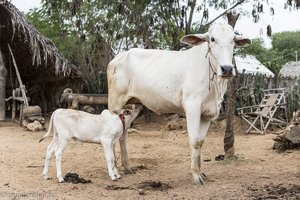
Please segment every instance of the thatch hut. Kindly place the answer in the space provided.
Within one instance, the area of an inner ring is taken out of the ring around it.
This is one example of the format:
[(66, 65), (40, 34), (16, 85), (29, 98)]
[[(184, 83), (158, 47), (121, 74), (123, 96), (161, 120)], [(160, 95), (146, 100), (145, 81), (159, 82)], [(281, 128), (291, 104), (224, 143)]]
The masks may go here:
[(284, 65), (283, 66), (280, 71), (279, 74), (284, 77), (297, 78), (299, 78), (300, 76), (300, 61), (295, 61), (297, 62), (289, 62)]
[[(5, 0), (0, 0), (0, 84), (0, 90), (1, 90), (1, 86), (5, 88), (6, 98), (11, 96), (13, 88), (19, 87), (9, 50), (8, 45), (10, 46), (14, 55), (23, 83), (26, 87), (27, 91), (27, 95), (31, 99), (30, 104), (35, 105), (40, 105), (44, 112), (51, 110), (59, 105), (59, 98), (65, 88), (68, 87), (73, 89), (73, 91), (79, 91), (84, 81), (74, 65), (69, 62), (59, 51), (52, 41), (45, 37), (38, 31), (35, 28), (17, 8), (9, 2)], [(0, 94), (0, 110), (3, 109), (3, 99)], [(4, 61), (1, 65), (1, 53)], [(2, 80), (6, 77), (6, 81)]]
[(290, 108), (290, 113), (299, 109), (300, 105), (300, 61), (296, 62), (289, 62), (284, 65), (281, 69), (279, 73), (280, 77), (280, 82), (279, 86), (282, 87), (287, 88), (288, 98), (288, 105)]

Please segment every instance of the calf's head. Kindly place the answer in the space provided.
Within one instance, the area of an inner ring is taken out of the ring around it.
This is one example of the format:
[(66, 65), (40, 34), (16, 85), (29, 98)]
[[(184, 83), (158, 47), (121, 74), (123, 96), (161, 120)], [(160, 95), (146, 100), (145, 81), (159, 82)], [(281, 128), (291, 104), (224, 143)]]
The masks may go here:
[(235, 71), (232, 63), (234, 46), (243, 46), (247, 44), (251, 44), (251, 40), (249, 39), (235, 34), (232, 27), (227, 24), (215, 24), (210, 27), (207, 33), (203, 34), (193, 34), (187, 35), (182, 37), (180, 41), (185, 44), (196, 46), (206, 42), (208, 43), (207, 57), (209, 57), (210, 61), (217, 73), (217, 75), (223, 78), (229, 78), (236, 75)]
[(118, 113), (116, 114), (122, 114), (124, 116), (125, 120), (126, 128), (128, 128), (132, 122), (138, 115), (142, 109), (143, 107), (143, 105), (141, 104), (129, 104), (125, 105), (123, 109)]

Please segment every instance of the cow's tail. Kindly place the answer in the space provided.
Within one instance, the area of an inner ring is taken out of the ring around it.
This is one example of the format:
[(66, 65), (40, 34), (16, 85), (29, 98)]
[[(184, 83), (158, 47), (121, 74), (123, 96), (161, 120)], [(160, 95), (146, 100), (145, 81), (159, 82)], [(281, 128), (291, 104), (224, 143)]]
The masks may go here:
[(39, 143), (45, 139), (47, 137), (53, 132), (54, 132), (53, 121), (53, 120), (55, 113), (53, 113), (50, 119), (48, 130), (46, 134), (39, 140)]

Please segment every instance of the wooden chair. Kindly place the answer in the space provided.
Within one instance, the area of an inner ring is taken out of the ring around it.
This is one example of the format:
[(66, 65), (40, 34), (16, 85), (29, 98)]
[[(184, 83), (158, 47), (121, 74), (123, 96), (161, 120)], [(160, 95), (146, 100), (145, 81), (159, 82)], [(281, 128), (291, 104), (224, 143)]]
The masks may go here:
[[(264, 96), (261, 103), (257, 105), (242, 107), (237, 109), (238, 114), (248, 123), (249, 127), (246, 131), (247, 134), (251, 131), (257, 132), (263, 134), (265, 133), (270, 124), (276, 125), (282, 128), (287, 125), (287, 113), (285, 95), (285, 88), (278, 88), (276, 89), (271, 89), (263, 90)], [(280, 110), (285, 113), (279, 112)]]

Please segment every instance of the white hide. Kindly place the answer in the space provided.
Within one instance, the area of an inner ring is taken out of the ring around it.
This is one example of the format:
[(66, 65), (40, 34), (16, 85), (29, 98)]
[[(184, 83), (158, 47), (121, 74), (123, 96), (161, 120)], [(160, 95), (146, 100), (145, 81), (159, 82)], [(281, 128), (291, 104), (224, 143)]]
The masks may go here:
[[(57, 109), (52, 115), (50, 121), (48, 131), (40, 141), (41, 141), (52, 133), (54, 134), (53, 139), (47, 149), (46, 157), (43, 174), (44, 178), (48, 179), (49, 164), (52, 157), (55, 153), (57, 176), (59, 183), (64, 181), (61, 169), (61, 162), (63, 150), (65, 149), (68, 142), (71, 139), (78, 141), (94, 143), (100, 143), (103, 145), (104, 151), (108, 166), (109, 175), (113, 181), (114, 179), (120, 178), (115, 165), (114, 146), (117, 140), (122, 136), (123, 130), (123, 125), (118, 114), (114, 114), (107, 110), (102, 111), (101, 115), (96, 115), (80, 111), (69, 109)], [(125, 128), (127, 129), (130, 125), (132, 121), (136, 118), (142, 107), (141, 105), (133, 105), (130, 110), (122, 110), (118, 113), (124, 113), (125, 119)]]
[[(210, 121), (218, 117), (221, 103), (227, 87), (228, 75), (224, 78), (220, 66), (232, 66), (233, 49), (235, 44), (244, 45), (251, 42), (250, 40), (234, 34), (232, 27), (224, 24), (218, 24), (212, 26), (206, 34), (196, 34), (184, 36), (181, 40), (181, 42), (194, 46), (187, 50), (179, 51), (132, 49), (118, 55), (109, 63), (107, 72), (108, 80), (108, 102), (109, 110), (113, 111), (117, 111), (122, 109), (126, 103), (140, 102), (151, 110), (157, 113), (181, 113), (185, 112), (187, 121), (187, 126), (192, 154), (192, 161), (191, 168), (195, 184), (203, 184), (203, 178), (200, 169), (201, 163), (200, 154), (200, 150), (208, 129)], [(129, 171), (131, 170), (128, 161), (126, 145), (126, 136), (124, 141), (120, 139), (123, 166)], [(232, 75), (236, 75), (233, 70)]]

